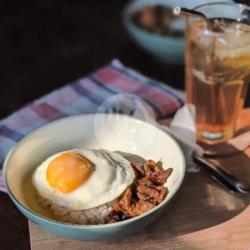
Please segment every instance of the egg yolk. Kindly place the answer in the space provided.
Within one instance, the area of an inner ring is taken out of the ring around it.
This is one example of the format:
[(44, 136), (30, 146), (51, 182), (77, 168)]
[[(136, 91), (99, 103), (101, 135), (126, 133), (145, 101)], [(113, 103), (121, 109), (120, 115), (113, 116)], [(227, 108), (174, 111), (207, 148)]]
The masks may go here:
[(82, 156), (75, 153), (66, 152), (52, 160), (48, 166), (47, 171), (47, 180), (51, 186), (60, 191), (66, 193), (72, 191), (84, 183), (89, 177), (93, 171), (93, 164), (89, 160)]

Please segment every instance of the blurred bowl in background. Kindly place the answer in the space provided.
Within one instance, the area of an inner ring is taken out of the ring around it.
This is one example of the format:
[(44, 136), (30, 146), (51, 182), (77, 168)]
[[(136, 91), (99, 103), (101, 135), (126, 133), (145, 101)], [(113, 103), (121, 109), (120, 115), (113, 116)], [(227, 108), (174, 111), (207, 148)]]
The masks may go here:
[[(172, 16), (172, 13), (168, 13), (173, 17), (173, 20), (168, 24), (174, 28), (177, 27), (178, 31), (178, 35), (176, 32), (172, 32), (170, 27), (169, 34), (160, 34), (154, 32), (139, 26), (133, 19), (139, 12), (144, 10), (147, 6), (157, 6), (166, 7), (166, 10), (170, 10), (177, 6), (180, 6), (188, 8), (193, 8), (198, 5), (208, 3), (219, 2), (215, 0), (191, 0), (187, 1), (179, 0), (134, 0), (129, 3), (125, 8), (123, 14), (123, 21), (126, 28), (133, 39), (137, 44), (147, 52), (155, 57), (160, 60), (164, 62), (175, 64), (184, 64), (184, 41), (185, 19), (177, 19), (177, 17)], [(220, 2), (232, 2), (234, 1), (228, 0), (220, 0)], [(179, 34), (181, 30), (182, 34)]]

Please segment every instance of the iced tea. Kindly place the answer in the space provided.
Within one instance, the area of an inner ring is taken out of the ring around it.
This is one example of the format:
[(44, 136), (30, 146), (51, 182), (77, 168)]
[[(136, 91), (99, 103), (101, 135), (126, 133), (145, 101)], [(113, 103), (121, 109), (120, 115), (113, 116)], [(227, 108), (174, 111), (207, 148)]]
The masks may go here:
[(194, 104), (196, 111), (197, 139), (209, 143), (215, 143), (226, 140), (233, 136), (237, 117), (243, 105), (248, 83), (250, 79), (250, 26), (245, 23), (240, 23), (234, 20), (226, 18), (215, 18), (210, 19), (209, 26), (202, 20), (194, 20), (189, 24), (186, 36), (186, 100), (188, 104)]

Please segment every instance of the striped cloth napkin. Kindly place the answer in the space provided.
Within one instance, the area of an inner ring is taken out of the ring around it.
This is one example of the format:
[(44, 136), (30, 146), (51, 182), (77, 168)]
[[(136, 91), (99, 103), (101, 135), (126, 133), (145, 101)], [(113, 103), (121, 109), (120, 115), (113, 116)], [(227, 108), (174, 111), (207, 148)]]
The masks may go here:
[(183, 93), (163, 84), (149, 78), (123, 65), (117, 60), (113, 60), (112, 63), (99, 69), (88, 76), (77, 80), (29, 104), (12, 114), (8, 117), (0, 121), (0, 191), (5, 191), (2, 176), (1, 168), (5, 157), (10, 149), (27, 134), (33, 130), (47, 123), (56, 119), (72, 115), (87, 113), (95, 113), (103, 102), (112, 96), (122, 93), (129, 93), (140, 97), (149, 104), (155, 113), (155, 117), (158, 119), (166, 118), (174, 114), (183, 104)]

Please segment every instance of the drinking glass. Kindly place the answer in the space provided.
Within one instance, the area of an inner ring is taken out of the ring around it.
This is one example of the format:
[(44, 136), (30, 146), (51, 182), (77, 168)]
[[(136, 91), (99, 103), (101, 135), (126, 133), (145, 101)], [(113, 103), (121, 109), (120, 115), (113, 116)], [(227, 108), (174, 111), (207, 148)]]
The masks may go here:
[(190, 17), (187, 18), (186, 45), (185, 60), (186, 100), (187, 104), (195, 107), (196, 113), (197, 139), (210, 144), (225, 141), (232, 137), (234, 133), (238, 115), (243, 106), (248, 83), (250, 79), (250, 11), (249, 6), (233, 3), (211, 3), (198, 6), (194, 9), (208, 16), (208, 21), (202, 18)]

